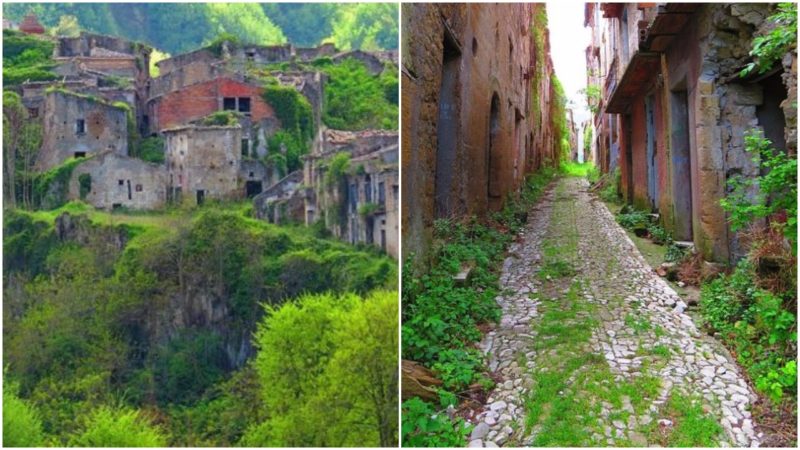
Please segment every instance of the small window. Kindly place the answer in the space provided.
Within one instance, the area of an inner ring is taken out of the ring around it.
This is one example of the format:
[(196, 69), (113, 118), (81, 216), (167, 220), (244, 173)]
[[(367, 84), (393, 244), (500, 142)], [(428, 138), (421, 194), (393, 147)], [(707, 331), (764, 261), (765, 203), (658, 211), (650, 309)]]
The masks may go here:
[(239, 97), (238, 100), (238, 111), (243, 113), (248, 114), (251, 112), (251, 99), (248, 97)]
[(242, 156), (246, 157), (249, 156), (249, 140), (247, 139), (242, 139), (241, 142), (241, 152)]
[(123, 179), (119, 179), (118, 182), (118, 186), (122, 186), (124, 185), (124, 181)]
[(230, 110), (235, 111), (236, 109), (236, 98), (234, 97), (227, 97), (223, 98), (223, 110)]
[(135, 187), (135, 191), (138, 192), (142, 192), (143, 188), (141, 184), (137, 184)]
[(82, 158), (86, 157), (86, 152), (74, 152), (74, 158)]
[(85, 129), (85, 120), (83, 119), (77, 119), (76, 122), (76, 134), (83, 134), (86, 132)]
[(32, 107), (34, 108), (28, 108), (28, 112), (29, 118), (38, 118), (39, 114), (38, 108)]
[(255, 59), (255, 51), (253, 50), (248, 50), (246, 53), (246, 57), (248, 61), (254, 61)]

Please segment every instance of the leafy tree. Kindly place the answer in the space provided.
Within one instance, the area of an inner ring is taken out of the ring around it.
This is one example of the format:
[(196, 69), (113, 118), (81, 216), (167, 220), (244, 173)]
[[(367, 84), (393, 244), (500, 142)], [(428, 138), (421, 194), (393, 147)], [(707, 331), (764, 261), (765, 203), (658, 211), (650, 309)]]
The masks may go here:
[(289, 42), (302, 47), (311, 47), (319, 45), (322, 40), (331, 35), (333, 28), (333, 22), (337, 15), (337, 10), (344, 5), (332, 3), (262, 3), (261, 6), (267, 16), (274, 23), (282, 29)]
[(261, 382), (265, 410), (270, 417), (265, 421), (250, 428), (241, 443), (251, 446), (391, 446), (397, 443), (397, 319), (397, 294), (389, 292), (374, 293), (363, 300), (350, 294), (339, 298), (329, 294), (306, 296), (277, 308), (270, 308), (254, 337), (259, 351), (253, 366)]
[(3, 126), (4, 130), (3, 134), (4, 164), (4, 200), (5, 204), (13, 207), (16, 203), (16, 192), (15, 188), (17, 152), (28, 116), (27, 112), (22, 104), (21, 98), (17, 93), (10, 91), (3, 92)]
[(35, 447), (42, 446), (45, 440), (41, 420), (37, 411), (25, 401), (20, 398), (17, 393), (17, 385), (4, 376), (3, 391), (3, 446), (8, 447)]
[(397, 48), (398, 36), (398, 5), (394, 3), (353, 3), (340, 6), (333, 27), (333, 32), (331, 38), (338, 48), (345, 50), (356, 49), (369, 50), (390, 49)]
[(88, 447), (164, 447), (167, 443), (167, 439), (160, 428), (152, 426), (140, 413), (132, 409), (101, 407), (90, 416), (83, 432), (72, 437), (69, 442), (69, 446)]
[(51, 34), (55, 36), (78, 37), (81, 31), (77, 17), (73, 15), (62, 15), (59, 19), (58, 25), (50, 29)]
[(371, 128), (397, 129), (398, 123), (398, 115), (397, 104), (391, 101), (395, 99), (387, 96), (392, 90), (394, 81), (388, 75), (383, 79), (371, 75), (364, 64), (354, 59), (348, 59), (339, 64), (326, 66), (323, 70), (329, 75), (329, 81), (325, 90), (325, 102), (324, 121), (330, 128), (348, 130), (359, 130)]

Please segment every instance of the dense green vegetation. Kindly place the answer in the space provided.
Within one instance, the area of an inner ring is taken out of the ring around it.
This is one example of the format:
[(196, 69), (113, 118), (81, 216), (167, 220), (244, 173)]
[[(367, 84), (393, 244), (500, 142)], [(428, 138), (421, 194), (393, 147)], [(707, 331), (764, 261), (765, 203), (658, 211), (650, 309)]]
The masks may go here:
[(50, 41), (26, 35), (23, 33), (11, 30), (3, 30), (3, 80), (4, 88), (20, 84), (26, 81), (48, 81), (58, 78), (52, 70), (54, 66), (52, 55), (54, 44)]
[[(431, 368), (446, 384), (441, 392), (441, 405), (434, 405), (415, 398), (403, 403), (403, 444), (416, 446), (465, 445), (464, 438), (469, 431), (458, 422), (453, 423), (444, 415), (435, 412), (457, 402), (456, 395), (462, 393), (469, 385), (477, 382), (490, 389), (492, 382), (484, 374), (482, 359), (473, 344), (482, 337), (477, 325), (499, 319), (500, 311), (495, 299), (497, 293), (497, 266), (512, 238), (525, 223), (528, 209), (534, 204), (556, 173), (547, 169), (529, 177), (520, 196), (507, 199), (504, 209), (492, 215), (488, 222), (482, 222), (473, 217), (460, 222), (439, 219), (434, 226), (435, 241), (431, 251), (429, 268), (422, 273), (408, 262), (404, 267), (402, 285), (403, 323), (402, 327), (403, 357), (419, 362)], [(458, 272), (467, 268), (471, 269), (469, 285), (459, 285), (453, 278)]]
[[(315, 46), (326, 40), (334, 42), (341, 49), (361, 49), (371, 50), (397, 48), (398, 34), (398, 4), (306, 4), (208, 3), (160, 3), (146, 4), (124, 3), (52, 3), (16, 3), (3, 5), (4, 16), (18, 22), (27, 13), (32, 10), (46, 27), (54, 27), (60, 24), (62, 15), (74, 16), (80, 28), (94, 32), (125, 37), (131, 40), (143, 42), (172, 54), (176, 54), (196, 49), (207, 44), (223, 31), (237, 36), (245, 42), (259, 44), (280, 44), (288, 41), (301, 46)], [(62, 24), (61, 30), (74, 35), (75, 24)]]
[(384, 129), (397, 129), (399, 120), (398, 107), (398, 81), (397, 68), (390, 64), (378, 77), (371, 75), (364, 64), (354, 59), (348, 59), (339, 64), (328, 64), (320, 67), (329, 77), (325, 92), (325, 108), (323, 120), (330, 128), (348, 130), (358, 130), (371, 128)]
[(775, 24), (766, 34), (758, 36), (753, 40), (753, 45), (750, 55), (756, 59), (747, 65), (741, 72), (741, 76), (746, 76), (755, 70), (760, 74), (767, 72), (777, 63), (779, 63), (786, 53), (796, 47), (797, 39), (797, 3), (778, 3), (776, 12), (767, 19)]
[[(53, 211), (4, 211), (4, 312), (5, 412), (18, 412), (4, 417), (4, 438), (18, 442), (96, 446), (181, 445), (298, 444), (375, 445), (396, 442), (395, 418), (386, 405), (396, 402), (396, 390), (386, 373), (396, 368), (396, 294), (370, 292), (394, 287), (397, 274), (395, 262), (373, 250), (360, 250), (339, 242), (320, 239), (305, 227), (279, 227), (249, 218), (247, 205), (208, 205), (198, 210), (132, 214), (99, 212), (75, 201)], [(291, 394), (293, 387), (275, 382), (279, 373), (304, 386), (307, 404)], [(354, 412), (328, 415), (324, 424), (310, 415), (322, 404)], [(294, 361), (286, 355), (305, 347), (316, 366), (297, 372), (294, 364), (309, 362), (305, 356)], [(70, 213), (71, 233), (58, 236), (54, 222), (61, 214)], [(280, 428), (279, 423), (287, 417), (305, 418), (308, 428)], [(242, 353), (255, 329), (257, 352)], [(384, 390), (379, 402), (373, 389), (382, 382)], [(321, 328), (309, 325), (316, 320), (331, 324)], [(280, 404), (280, 398), (296, 398), (290, 405)], [(251, 363), (240, 358), (256, 353)], [(324, 436), (310, 431), (324, 429)]]

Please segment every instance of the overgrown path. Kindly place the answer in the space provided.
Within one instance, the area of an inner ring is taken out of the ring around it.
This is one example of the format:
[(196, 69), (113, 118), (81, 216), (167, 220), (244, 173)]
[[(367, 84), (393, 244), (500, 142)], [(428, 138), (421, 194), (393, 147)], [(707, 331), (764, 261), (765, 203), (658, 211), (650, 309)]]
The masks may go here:
[(589, 196), (585, 179), (562, 178), (529, 214), (529, 221), (503, 264), (499, 302), (503, 312), (501, 322), (481, 343), (491, 370), (500, 379), (473, 429), (470, 446), (757, 446), (759, 441), (748, 409), (756, 398), (722, 346), (698, 331), (677, 294), (651, 269), (603, 203)]

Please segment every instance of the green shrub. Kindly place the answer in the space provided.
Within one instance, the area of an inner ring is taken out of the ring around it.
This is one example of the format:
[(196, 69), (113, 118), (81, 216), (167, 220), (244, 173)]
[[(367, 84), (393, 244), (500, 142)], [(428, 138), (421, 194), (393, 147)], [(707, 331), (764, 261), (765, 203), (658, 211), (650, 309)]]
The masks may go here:
[(616, 217), (617, 221), (622, 227), (630, 230), (642, 228), (647, 228), (650, 223), (648, 213), (644, 211), (636, 210), (630, 210), (627, 212), (620, 212)]
[(208, 126), (233, 126), (238, 125), (242, 116), (239, 112), (228, 110), (217, 111), (209, 115), (202, 120), (203, 125)]
[(167, 438), (160, 429), (149, 424), (137, 411), (129, 409), (113, 409), (106, 407), (101, 407), (90, 416), (83, 432), (70, 439), (69, 445), (80, 447), (164, 447), (167, 443)]
[(444, 388), (454, 392), (460, 392), (464, 390), (474, 381), (482, 380), (486, 378), (479, 376), (483, 366), (483, 362), (480, 352), (475, 349), (465, 349), (454, 348), (443, 350), (438, 356), (438, 360), (431, 368), (443, 382)]
[(81, 200), (85, 200), (86, 196), (91, 192), (91, 188), (92, 180), (91, 175), (87, 173), (79, 175), (78, 179), (79, 183), (79, 194)]
[(373, 76), (362, 62), (354, 59), (347, 59), (341, 63), (322, 68), (329, 77), (325, 92), (325, 107), (323, 120), (330, 128), (346, 130), (358, 130), (374, 128), (391, 129), (398, 129), (398, 108), (397, 104), (396, 75), (385, 74), (378, 76)]
[(621, 180), (621, 173), (619, 168), (615, 168), (613, 172), (610, 175), (610, 179), (607, 183), (601, 190), (599, 194), (602, 200), (611, 203), (617, 203), (620, 201), (621, 195), (619, 191), (619, 188)]
[(761, 74), (766, 72), (782, 59), (786, 53), (796, 47), (797, 37), (797, 5), (793, 3), (779, 3), (775, 14), (768, 17), (768, 21), (773, 22), (775, 26), (767, 28), (769, 32), (765, 35), (757, 36), (753, 39), (753, 45), (750, 55), (756, 57), (755, 61), (750, 63), (741, 71), (740, 76), (748, 76), (753, 70), (758, 69), (757, 73)]
[[(777, 403), (784, 395), (795, 396), (796, 378), (788, 375), (797, 366), (788, 364), (795, 360), (796, 332), (796, 317), (792, 306), (794, 302), (755, 286), (756, 276), (754, 266), (746, 259), (742, 259), (731, 275), (723, 275), (703, 285), (701, 289), (700, 310), (708, 325), (722, 334), (728, 344), (734, 348), (738, 360), (755, 381), (756, 387)], [(791, 298), (794, 293), (785, 293), (786, 297)]]
[(155, 350), (152, 363), (155, 369), (155, 378), (159, 400), (164, 403), (182, 404), (191, 403), (197, 400), (205, 390), (221, 380), (227, 369), (228, 364), (221, 336), (212, 331), (196, 330), (187, 330), (164, 346)]
[(672, 238), (671, 234), (658, 224), (650, 224), (647, 228), (648, 233), (651, 240), (655, 243), (661, 245), (668, 245), (672, 242)]
[(37, 447), (45, 445), (45, 438), (40, 417), (37, 411), (25, 401), (20, 398), (17, 393), (17, 385), (4, 376), (3, 391), (3, 447)]
[(138, 157), (144, 161), (157, 164), (161, 164), (165, 162), (164, 147), (165, 143), (163, 137), (152, 136), (141, 140), (139, 144)]
[(283, 130), (295, 136), (295, 138), (304, 143), (312, 139), (314, 134), (314, 124), (313, 111), (310, 103), (304, 96), (291, 86), (272, 85), (268, 84), (264, 86), (263, 98), (273, 109), (282, 126)]
[[(781, 213), (786, 213), (786, 226), (782, 229), (796, 255), (797, 243), (797, 159), (773, 147), (771, 141), (763, 137), (763, 133), (758, 130), (750, 130), (745, 135), (745, 150), (753, 155), (753, 160), (761, 169), (764, 174), (757, 177), (734, 176), (727, 182), (733, 190), (720, 203), (729, 214), (729, 220), (733, 230), (738, 230), (758, 219)], [(756, 195), (750, 194), (755, 189)]]
[(412, 398), (402, 403), (402, 447), (465, 447), (467, 443), (467, 437), (471, 431), (471, 427), (467, 426), (461, 418), (452, 421), (444, 411), (437, 411), (432, 404), (417, 398)]

